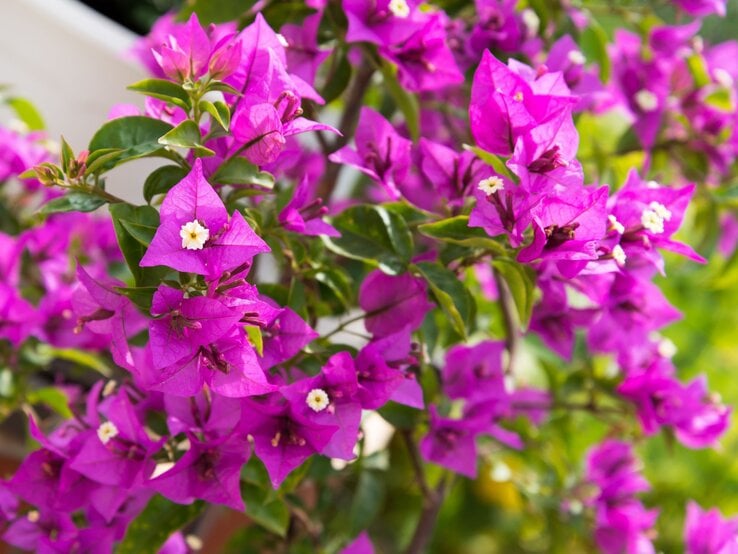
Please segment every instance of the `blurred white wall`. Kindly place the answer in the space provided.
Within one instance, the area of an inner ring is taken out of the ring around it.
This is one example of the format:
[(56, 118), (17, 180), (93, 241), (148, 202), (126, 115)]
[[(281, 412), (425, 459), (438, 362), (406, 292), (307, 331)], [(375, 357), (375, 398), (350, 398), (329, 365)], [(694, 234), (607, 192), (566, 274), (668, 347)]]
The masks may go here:
[[(145, 77), (144, 71), (124, 56), (136, 38), (135, 34), (74, 0), (0, 0), (0, 83), (12, 86), (12, 93), (30, 99), (38, 108), (46, 122), (50, 137), (57, 140), (62, 133), (76, 151), (86, 148), (90, 138), (105, 120), (112, 104), (123, 102), (143, 105), (143, 97), (126, 90), (126, 86)], [(108, 180), (109, 191), (133, 201), (140, 201), (143, 180), (152, 168), (161, 165), (161, 161), (143, 160), (115, 170)], [(9, 115), (3, 112), (2, 119), (6, 123)]]

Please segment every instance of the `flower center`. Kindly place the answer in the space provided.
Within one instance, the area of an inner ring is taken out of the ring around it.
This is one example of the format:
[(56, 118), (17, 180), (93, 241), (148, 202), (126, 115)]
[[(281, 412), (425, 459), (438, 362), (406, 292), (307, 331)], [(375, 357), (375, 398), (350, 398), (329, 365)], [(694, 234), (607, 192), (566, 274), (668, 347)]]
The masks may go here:
[(627, 257), (624, 250), (620, 244), (613, 246), (612, 253), (613, 258), (619, 266), (624, 266), (626, 261)]
[(577, 50), (572, 50), (568, 53), (567, 58), (569, 62), (575, 65), (585, 65), (586, 59), (581, 51)]
[(315, 412), (320, 412), (326, 409), (330, 402), (328, 395), (323, 389), (316, 388), (311, 390), (308, 394), (306, 400), (307, 405)]
[(496, 176), (492, 176), (485, 179), (480, 180), (477, 188), (489, 196), (499, 191), (504, 189), (504, 183), (501, 178)]
[(634, 98), (635, 102), (640, 109), (644, 112), (651, 112), (657, 109), (658, 105), (658, 99), (656, 95), (649, 90), (645, 89), (641, 89), (635, 94)]
[(662, 204), (654, 201), (649, 204), (648, 208), (643, 211), (641, 218), (641, 222), (644, 228), (655, 234), (659, 234), (664, 232), (664, 221), (669, 221), (672, 216), (671, 212)]
[(106, 444), (119, 433), (118, 429), (114, 423), (110, 421), (106, 421), (100, 425), (97, 431), (97, 434), (100, 440), (104, 444)]
[(193, 221), (183, 224), (180, 230), (180, 236), (182, 239), (182, 248), (189, 250), (202, 250), (210, 235), (209, 230), (198, 221), (193, 219)]
[(406, 0), (390, 0), (388, 7), (389, 11), (395, 16), (399, 18), (407, 18), (410, 14), (410, 8)]

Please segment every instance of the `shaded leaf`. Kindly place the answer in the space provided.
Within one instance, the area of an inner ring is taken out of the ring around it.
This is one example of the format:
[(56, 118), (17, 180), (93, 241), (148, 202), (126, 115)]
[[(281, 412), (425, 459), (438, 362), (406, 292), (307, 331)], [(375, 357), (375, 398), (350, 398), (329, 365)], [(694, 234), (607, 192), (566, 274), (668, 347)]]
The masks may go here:
[(155, 98), (165, 101), (181, 108), (187, 112), (191, 110), (191, 102), (188, 93), (180, 85), (168, 80), (150, 78), (152, 79), (145, 79), (127, 87), (130, 90)]
[(151, 499), (146, 507), (136, 519), (128, 526), (124, 539), (118, 546), (116, 550), (116, 554), (155, 554), (173, 532), (180, 529), (195, 518), (203, 511), (207, 504), (200, 500), (188, 505), (175, 504), (158, 494)]
[(405, 270), (413, 252), (413, 243), (411, 234), (403, 218), (381, 206), (360, 205), (351, 207), (331, 219), (331, 223), (341, 233), (340, 237), (322, 237), (329, 249), (343, 256), (364, 261), (376, 265), (385, 272), (391, 274), (399, 274)]
[(503, 258), (497, 258), (492, 261), (493, 267), (504, 280), (507, 284), (516, 306), (521, 325), (525, 328), (529, 323), (534, 302), (535, 280), (535, 272), (529, 267), (518, 263), (512, 260)]
[(146, 202), (150, 203), (153, 198), (157, 195), (167, 193), (172, 187), (178, 183), (187, 175), (187, 171), (183, 168), (179, 166), (163, 166), (153, 171), (147, 178), (144, 184), (143, 193)]
[(471, 327), (471, 323), (474, 310), (474, 300), (467, 288), (459, 279), (454, 272), (436, 263), (426, 262), (420, 262), (414, 266), (428, 284), (439, 306), (448, 317), (453, 328), (461, 337), (466, 338), (467, 334), (467, 328)]

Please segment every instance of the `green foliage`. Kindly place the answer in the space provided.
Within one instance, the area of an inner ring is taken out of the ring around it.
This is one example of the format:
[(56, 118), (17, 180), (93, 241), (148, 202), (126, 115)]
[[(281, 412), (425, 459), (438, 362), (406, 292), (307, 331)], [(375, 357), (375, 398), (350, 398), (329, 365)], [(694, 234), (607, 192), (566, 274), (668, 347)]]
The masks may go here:
[(140, 267), (139, 263), (145, 252), (159, 224), (159, 212), (150, 206), (143, 206), (137, 207), (121, 203), (111, 205), (110, 210), (118, 242), (127, 264), (137, 286), (157, 285), (168, 271), (164, 268), (148, 268)]
[[(172, 130), (171, 125), (163, 121), (142, 116), (130, 116), (114, 119), (104, 124), (92, 138), (88, 148), (90, 152), (87, 164), (87, 174), (96, 173), (103, 170), (107, 171), (120, 164), (134, 159), (156, 155), (162, 155), (162, 146), (159, 142), (160, 138)], [(94, 163), (100, 158), (99, 164)]]
[(351, 207), (332, 219), (332, 223), (341, 234), (341, 237), (323, 237), (329, 249), (341, 255), (375, 264), (386, 273), (397, 274), (405, 271), (413, 253), (413, 243), (412, 236), (403, 218), (381, 206), (363, 205)]
[(149, 502), (145, 509), (128, 527), (125, 537), (116, 550), (116, 554), (155, 554), (172, 533), (182, 528), (202, 512), (206, 505), (204, 501), (197, 501), (188, 505), (175, 504), (157, 494)]

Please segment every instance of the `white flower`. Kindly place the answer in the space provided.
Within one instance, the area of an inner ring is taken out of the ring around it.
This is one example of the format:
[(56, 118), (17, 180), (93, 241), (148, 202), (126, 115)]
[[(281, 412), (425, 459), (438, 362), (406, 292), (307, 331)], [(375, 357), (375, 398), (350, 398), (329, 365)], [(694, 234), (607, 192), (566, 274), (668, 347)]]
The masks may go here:
[(320, 412), (326, 409), (330, 402), (328, 395), (323, 389), (316, 388), (311, 390), (308, 394), (306, 400), (307, 405), (315, 412)]
[(199, 250), (203, 249), (204, 245), (209, 238), (209, 230), (196, 220), (191, 221), (181, 226), (180, 235), (182, 239), (182, 248), (190, 250)]
[(480, 180), (478, 184), (478, 189), (485, 193), (486, 195), (490, 195), (495, 193), (504, 189), (504, 182), (500, 177), (492, 176), (485, 179)]
[(641, 89), (635, 94), (634, 98), (635, 102), (640, 109), (644, 112), (652, 112), (658, 108), (658, 97), (654, 93), (649, 90), (645, 89)]
[(521, 12), (521, 17), (524, 24), (528, 32), (528, 36), (535, 36), (538, 34), (540, 27), (540, 19), (534, 10), (527, 8)]
[(669, 221), (672, 217), (672, 213), (662, 204), (653, 200), (649, 205), (649, 208), (655, 212), (660, 217), (665, 221)]
[(659, 234), (664, 232), (664, 221), (669, 221), (673, 214), (661, 203), (653, 201), (649, 204), (648, 208), (643, 211), (641, 218), (641, 222), (644, 228), (655, 234)]
[(407, 18), (410, 14), (410, 8), (406, 0), (390, 0), (388, 8), (393, 15), (399, 18)]
[(619, 266), (625, 265), (627, 257), (622, 246), (618, 244), (613, 247), (612, 252), (612, 256), (613, 258)]
[(104, 444), (106, 444), (119, 433), (118, 429), (114, 423), (110, 421), (106, 421), (101, 424), (97, 430), (97, 434), (100, 440)]
[(586, 61), (585, 57), (581, 51), (575, 49), (570, 51), (567, 56), (569, 62), (575, 65), (584, 65)]
[(611, 214), (608, 217), (609, 222), (612, 229), (615, 230), (618, 234), (622, 234), (626, 231), (625, 230), (624, 226), (619, 222), (615, 216)]

